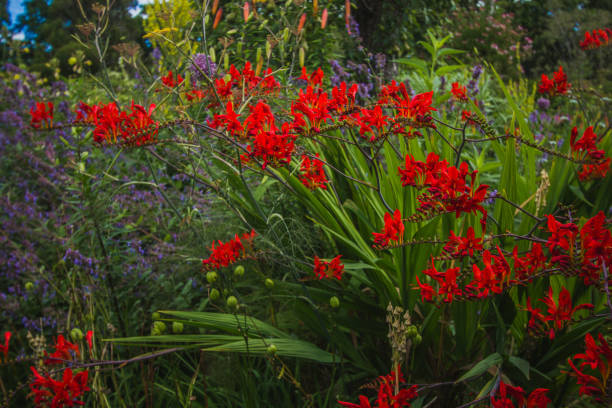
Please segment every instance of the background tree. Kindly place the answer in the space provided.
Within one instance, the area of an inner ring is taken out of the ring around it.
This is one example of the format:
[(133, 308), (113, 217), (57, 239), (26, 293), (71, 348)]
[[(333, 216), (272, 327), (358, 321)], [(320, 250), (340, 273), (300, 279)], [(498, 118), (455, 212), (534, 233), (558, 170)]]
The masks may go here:
[[(26, 41), (30, 42), (32, 51), (29, 62), (34, 70), (39, 71), (48, 75), (50, 69), (49, 62), (52, 58), (56, 58), (61, 72), (67, 74), (71, 72), (71, 67), (68, 63), (68, 59), (79, 49), (84, 51), (89, 59), (95, 63), (92, 69), (96, 69), (96, 61), (94, 49), (84, 49), (72, 36), (77, 33), (83, 39), (94, 34), (79, 29), (79, 25), (86, 23), (78, 3), (72, 0), (55, 0), (49, 3), (45, 0), (28, 0), (25, 4), (25, 11), (19, 18), (15, 30), (24, 32)], [(111, 63), (116, 60), (117, 52), (111, 46), (122, 43), (135, 42), (145, 49), (145, 44), (142, 38), (143, 32), (140, 16), (132, 17), (128, 10), (137, 6), (137, 0), (116, 0), (103, 4), (90, 0), (80, 0), (80, 4), (89, 21), (96, 21), (96, 8), (103, 7), (109, 7), (111, 25), (106, 33), (108, 44), (102, 43), (103, 48), (107, 45), (111, 57), (106, 60)]]

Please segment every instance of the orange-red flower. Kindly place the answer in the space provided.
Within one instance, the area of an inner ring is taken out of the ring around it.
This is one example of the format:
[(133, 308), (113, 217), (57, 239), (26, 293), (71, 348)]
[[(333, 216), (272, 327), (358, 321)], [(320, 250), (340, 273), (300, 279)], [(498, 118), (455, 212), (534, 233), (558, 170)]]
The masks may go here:
[(45, 102), (36, 102), (35, 106), (30, 108), (31, 120), (30, 122), (31, 126), (38, 129), (43, 125), (47, 128), (52, 127), (53, 123), (54, 104), (51, 102), (43, 103)]
[(7, 330), (4, 334), (4, 345), (0, 344), (0, 352), (2, 352), (4, 356), (4, 360), (6, 361), (8, 357), (9, 343), (12, 333), (8, 331)]
[(35, 404), (39, 407), (43, 406), (51, 408), (58, 408), (80, 406), (85, 404), (78, 399), (86, 392), (91, 389), (87, 387), (88, 375), (88, 371), (82, 371), (75, 375), (70, 368), (65, 368), (61, 382), (57, 381), (49, 375), (44, 377), (38, 373), (35, 367), (30, 367), (35, 379), (30, 385)]
[(344, 272), (344, 265), (340, 261), (341, 255), (338, 255), (329, 262), (322, 260), (316, 256), (314, 258), (314, 268), (313, 272), (319, 279), (336, 277), (336, 279), (340, 280)]
[(551, 96), (560, 95), (565, 95), (571, 86), (567, 81), (567, 75), (563, 71), (562, 65), (560, 66), (558, 71), (554, 72), (553, 78), (549, 78), (546, 74), (542, 74), (540, 83), (538, 89), (539, 93), (548, 94)]
[(388, 245), (390, 241), (395, 241), (399, 243), (403, 242), (403, 236), (405, 228), (401, 216), (399, 209), (396, 209), (392, 215), (387, 212), (384, 216), (384, 227), (382, 232), (380, 233), (373, 232), (374, 240), (374, 246), (378, 246), (383, 247)]
[(316, 157), (311, 160), (309, 156), (303, 155), (300, 170), (301, 174), (300, 179), (303, 184), (311, 190), (314, 190), (318, 188), (325, 189), (328, 182), (323, 166), (323, 162), (318, 159), (319, 155), (317, 152)]

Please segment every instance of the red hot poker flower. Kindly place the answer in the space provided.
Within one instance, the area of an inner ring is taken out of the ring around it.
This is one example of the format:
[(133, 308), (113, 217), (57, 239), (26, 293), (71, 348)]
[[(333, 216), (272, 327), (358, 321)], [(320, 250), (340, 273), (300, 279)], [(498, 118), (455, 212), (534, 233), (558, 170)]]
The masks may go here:
[(91, 389), (87, 387), (88, 375), (88, 371), (83, 371), (73, 376), (73, 372), (70, 368), (66, 368), (63, 374), (62, 381), (55, 380), (49, 376), (44, 377), (33, 367), (31, 367), (34, 377), (34, 381), (30, 383), (30, 387), (36, 406), (46, 406), (52, 408), (58, 408), (80, 406), (84, 405), (84, 402), (78, 400), (80, 396)]
[(322, 260), (316, 256), (314, 258), (314, 268), (313, 272), (320, 280), (324, 278), (330, 278), (334, 277), (339, 280), (340, 280), (344, 272), (344, 265), (340, 261), (341, 255), (338, 255), (329, 262)]
[(53, 123), (53, 118), (54, 106), (52, 102), (47, 102), (46, 104), (43, 102), (36, 102), (35, 106), (30, 108), (31, 120), (30, 125), (37, 129), (44, 125), (46, 129), (52, 127)]
[(300, 179), (303, 185), (312, 190), (319, 188), (326, 189), (326, 183), (328, 183), (325, 172), (323, 168), (323, 162), (318, 159), (319, 155), (317, 152), (315, 159), (311, 160), (309, 156), (303, 155), (300, 169), (301, 173)]

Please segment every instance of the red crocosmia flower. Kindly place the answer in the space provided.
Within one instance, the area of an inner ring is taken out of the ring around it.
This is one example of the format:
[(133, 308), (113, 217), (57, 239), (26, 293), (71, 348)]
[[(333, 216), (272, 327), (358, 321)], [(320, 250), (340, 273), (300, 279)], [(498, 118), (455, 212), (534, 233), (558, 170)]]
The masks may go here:
[(598, 272), (602, 269), (603, 264), (612, 265), (612, 234), (606, 226), (606, 216), (601, 210), (597, 215), (587, 221), (580, 230), (580, 241), (582, 248), (582, 261), (583, 267), (580, 273), (590, 271), (591, 273), (584, 274), (585, 284), (598, 280), (599, 276)]
[(593, 160), (594, 164), (584, 164), (579, 174), (580, 180), (586, 180), (605, 177), (610, 167), (610, 158), (605, 158), (605, 151), (596, 148), (597, 136), (593, 131), (593, 127), (589, 126), (585, 131), (580, 139), (576, 140), (578, 132), (577, 127), (574, 127), (571, 133), (570, 144), (573, 155), (579, 159)]
[(525, 408), (547, 408), (552, 401), (548, 398), (546, 394), (549, 390), (544, 388), (538, 388), (534, 389), (528, 397), (525, 403)]
[(569, 291), (563, 286), (559, 294), (558, 303), (554, 300), (552, 288), (550, 288), (546, 297), (539, 300), (547, 306), (546, 314), (540, 313), (538, 309), (533, 309), (528, 298), (527, 310), (533, 313), (529, 323), (529, 329), (540, 332), (540, 333), (547, 329), (549, 336), (552, 340), (555, 336), (555, 332), (564, 328), (571, 322), (573, 314), (579, 310), (593, 308), (593, 304), (582, 304), (572, 308), (571, 296)]
[(475, 251), (483, 251), (482, 238), (476, 238), (473, 227), (470, 226), (467, 231), (466, 237), (456, 236), (452, 230), (450, 232), (451, 236), (444, 248), (445, 251), (453, 256), (463, 257), (468, 255), (473, 256)]
[(240, 136), (243, 132), (243, 127), (241, 123), (238, 119), (239, 115), (234, 111), (232, 102), (228, 102), (226, 105), (226, 114), (215, 114), (212, 121), (208, 121), (208, 125), (212, 127), (217, 128), (223, 125), (227, 131), (234, 135)]
[(454, 296), (462, 296), (462, 291), (459, 287), (457, 282), (457, 278), (460, 272), (460, 267), (448, 268), (444, 274), (444, 280), (439, 282), (440, 284), (438, 292), (438, 296), (446, 296), (444, 302), (448, 303), (452, 302)]
[(302, 66), (301, 75), (298, 79), (306, 81), (308, 85), (315, 87), (316, 86), (322, 86), (322, 81), (324, 77), (324, 72), (319, 67), (309, 75), (308, 74), (306, 68)]
[(431, 302), (433, 301), (433, 297), (436, 293), (435, 289), (431, 285), (424, 283), (420, 281), (418, 275), (416, 278), (418, 287), (415, 287), (415, 289), (420, 289), (422, 301), (425, 302)]
[(256, 234), (254, 230), (249, 233), (245, 233), (239, 237), (237, 233), (235, 237), (227, 242), (218, 241), (218, 243), (212, 242), (211, 255), (206, 259), (202, 260), (203, 267), (205, 270), (218, 269), (222, 267), (226, 267), (235, 262), (248, 256), (254, 250), (253, 241)]
[(147, 112), (143, 106), (135, 104), (132, 100), (131, 113), (126, 118), (121, 134), (125, 143), (131, 146), (140, 146), (155, 141), (158, 133), (158, 123), (151, 117), (156, 105), (151, 103)]
[(193, 101), (199, 101), (205, 98), (206, 94), (201, 90), (197, 89), (193, 89), (191, 90), (186, 92), (185, 95), (188, 101), (192, 102)]
[(500, 381), (499, 386), (497, 393), (491, 397), (491, 407), (496, 408), (513, 408), (515, 407), (511, 399), (514, 398), (518, 404), (517, 407), (523, 407), (525, 399), (524, 394), (524, 390), (520, 387), (513, 386)]
[(316, 256), (314, 258), (314, 268), (313, 272), (320, 280), (324, 278), (330, 278), (334, 277), (339, 280), (341, 279), (344, 272), (344, 265), (340, 261), (341, 255), (338, 255), (328, 262), (322, 260)]
[(37, 129), (44, 125), (45, 128), (49, 128), (53, 126), (53, 120), (54, 104), (51, 102), (43, 103), (45, 102), (36, 102), (34, 106), (30, 108), (31, 119), (30, 124), (32, 127)]
[(95, 127), (93, 131), (94, 142), (101, 144), (105, 143), (109, 144), (113, 144), (117, 143), (121, 134), (124, 123), (127, 119), (127, 114), (119, 110), (116, 103), (113, 102), (106, 105), (102, 105), (98, 108), (96, 117), (94, 119)]
[(74, 355), (76, 357), (80, 356), (78, 345), (68, 342), (61, 333), (57, 338), (54, 346), (55, 350), (52, 354), (47, 354), (48, 358), (43, 362), (48, 365), (55, 364), (62, 364), (64, 360), (72, 360)]
[(173, 73), (170, 69), (167, 75), (162, 77), (161, 78), (162, 83), (166, 86), (170, 88), (173, 88), (181, 84), (184, 80), (179, 73), (178, 75), (177, 73), (176, 78)]
[(262, 169), (265, 169), (270, 162), (274, 166), (282, 166), (289, 163), (294, 149), (294, 143), (296, 138), (295, 134), (291, 133), (291, 126), (288, 122), (283, 124), (280, 132), (268, 131), (261, 131), (256, 134), (251, 145), (247, 146), (248, 153), (248, 157), (254, 157), (262, 160)]
[[(585, 337), (585, 345), (586, 349), (584, 353), (580, 353), (567, 360), (573, 371), (569, 372), (569, 375), (577, 378), (577, 382), (580, 386), (579, 395), (589, 395), (594, 397), (599, 402), (604, 402), (604, 398), (609, 398), (609, 384), (611, 379), (612, 369), (612, 350), (603, 335), (598, 334), (599, 346), (592, 336), (589, 332)], [(584, 372), (587, 368), (595, 372), (588, 374)], [(576, 362), (582, 360), (578, 367), (576, 367)]]
[(75, 375), (69, 367), (65, 369), (63, 375), (62, 380), (58, 381), (49, 376), (44, 377), (37, 371), (35, 367), (30, 367), (34, 377), (34, 381), (30, 384), (31, 394), (34, 398), (34, 402), (38, 407), (43, 406), (53, 408), (58, 408), (80, 406), (85, 404), (78, 399), (86, 392), (91, 390), (87, 387), (88, 375), (88, 371), (82, 371)]
[(89, 348), (91, 350), (93, 346), (93, 334), (94, 334), (92, 330), (88, 330), (86, 333), (85, 338)]
[(531, 250), (521, 258), (518, 254), (518, 247), (514, 247), (512, 255), (514, 260), (514, 268), (517, 279), (521, 280), (528, 279), (544, 268), (547, 260), (543, 253), (541, 243), (534, 243)]
[(460, 101), (466, 101), (468, 100), (467, 93), (467, 89), (466, 87), (461, 85), (457, 82), (453, 82), (452, 85), (451, 94), (452, 92), (453, 97)]
[(4, 334), (4, 344), (0, 344), (0, 351), (4, 356), (4, 360), (7, 361), (8, 352), (9, 348), (9, 342), (12, 335), (12, 333), (8, 331), (7, 330)]
[(547, 245), (552, 253), (555, 253), (558, 249), (562, 249), (566, 251), (574, 244), (576, 236), (578, 232), (578, 227), (572, 223), (564, 224), (558, 221), (551, 215), (547, 215), (548, 220), (546, 224), (551, 235), (548, 239)]
[(560, 66), (558, 71), (555, 72), (552, 79), (546, 75), (542, 73), (541, 81), (538, 89), (539, 93), (548, 94), (551, 96), (560, 95), (565, 95), (571, 86), (567, 81), (567, 75), (563, 72), (563, 68)]
[(603, 46), (608, 45), (612, 36), (612, 29), (608, 28), (602, 29), (596, 29), (591, 32), (587, 31), (585, 33), (583, 41), (580, 42), (580, 47), (584, 50), (590, 49), (594, 49)]
[(319, 188), (326, 189), (326, 183), (328, 183), (325, 172), (323, 168), (323, 162), (318, 159), (319, 155), (317, 152), (315, 159), (311, 160), (309, 156), (303, 155), (300, 170), (301, 174), (300, 179), (303, 185), (312, 190)]
[(387, 212), (384, 217), (384, 228), (382, 233), (372, 233), (374, 237), (374, 246), (378, 246), (383, 247), (388, 245), (390, 241), (395, 241), (400, 244), (403, 242), (403, 236), (405, 228), (401, 216), (399, 209), (396, 209), (392, 215)]
[(348, 402), (338, 401), (341, 406), (352, 408), (398, 408), (410, 406), (410, 401), (414, 399), (418, 396), (417, 391), (418, 387), (414, 385), (409, 388), (402, 388), (396, 393), (394, 389), (405, 381), (403, 376), (398, 366), (397, 373), (392, 371), (389, 375), (381, 376), (377, 379), (378, 387), (378, 393), (375, 404), (377, 405), (372, 406), (369, 400), (366, 396), (360, 395), (358, 404)]

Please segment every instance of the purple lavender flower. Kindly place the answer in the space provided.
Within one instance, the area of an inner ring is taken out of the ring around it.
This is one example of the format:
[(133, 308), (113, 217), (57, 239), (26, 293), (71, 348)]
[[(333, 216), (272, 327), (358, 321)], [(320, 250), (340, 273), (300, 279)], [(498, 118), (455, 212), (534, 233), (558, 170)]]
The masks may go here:
[(376, 69), (379, 71), (383, 71), (386, 65), (386, 55), (382, 53), (378, 53), (374, 55)]
[(472, 72), (472, 79), (476, 81), (478, 80), (483, 70), (483, 67), (479, 64), (478, 64), (474, 66)]
[(202, 53), (198, 53), (193, 58), (193, 62), (190, 68), (194, 80), (198, 81), (203, 79), (202, 72), (209, 77), (213, 77), (217, 70), (217, 66), (208, 55)]
[(159, 48), (155, 47), (152, 52), (152, 56), (155, 60), (159, 61), (160, 60), (162, 56), (161, 51)]
[(348, 32), (349, 30), (349, 35), (353, 38), (357, 39), (359, 41), (361, 40), (360, 33), (359, 25), (357, 21), (351, 16), (349, 19), (349, 23), (347, 27)]

